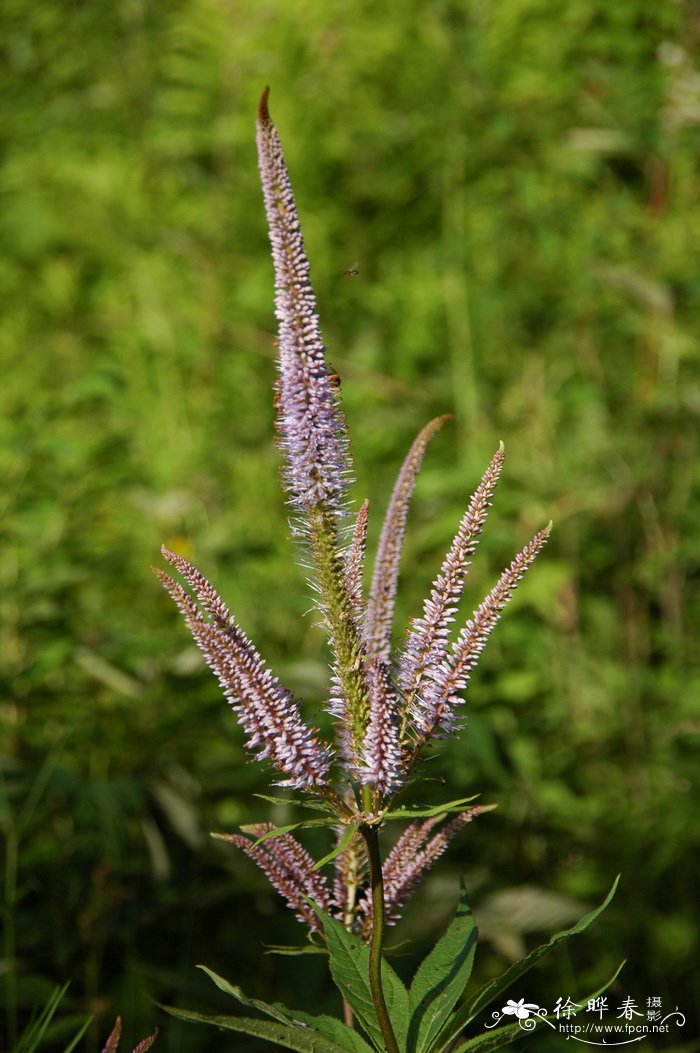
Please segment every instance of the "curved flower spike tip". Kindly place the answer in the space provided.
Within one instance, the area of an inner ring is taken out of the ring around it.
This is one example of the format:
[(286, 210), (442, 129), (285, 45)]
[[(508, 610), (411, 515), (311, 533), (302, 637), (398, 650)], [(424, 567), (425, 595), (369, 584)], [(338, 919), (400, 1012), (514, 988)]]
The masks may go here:
[(286, 460), (286, 478), (291, 504), (305, 522), (311, 510), (320, 506), (338, 520), (344, 518), (351, 468), (346, 426), (338, 404), (337, 385), (327, 365), (310, 273), (293, 192), (279, 136), (268, 111), (268, 87), (260, 99), (257, 127), (258, 159), (275, 273), (275, 305), (278, 322), (278, 425), (281, 446)]
[(162, 553), (189, 585), (197, 602), (170, 576), (158, 569), (154, 572), (178, 606), (195, 641), (210, 668), (216, 675), (248, 738), (247, 747), (257, 752), (260, 759), (268, 759), (276, 769), (287, 777), (279, 785), (306, 789), (326, 787), (332, 755), (329, 747), (321, 743), (318, 733), (303, 722), (299, 709), (290, 692), (282, 686), (238, 625), (213, 587), (189, 561), (163, 547)]

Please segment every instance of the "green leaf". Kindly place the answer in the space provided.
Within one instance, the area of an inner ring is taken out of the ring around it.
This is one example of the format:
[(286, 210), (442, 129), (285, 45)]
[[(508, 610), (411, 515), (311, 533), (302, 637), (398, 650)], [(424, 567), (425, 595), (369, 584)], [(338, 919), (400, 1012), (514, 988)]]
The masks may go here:
[(450, 1018), (438, 1037), (438, 1041), (434, 1047), (435, 1053), (442, 1053), (468, 1024), (488, 1005), (557, 946), (574, 935), (582, 933), (607, 907), (615, 894), (619, 881), (619, 874), (610, 891), (600, 906), (583, 917), (571, 928), (556, 934), (545, 944), (541, 945), (508, 969), (504, 974), (490, 981), (479, 990), (471, 1001), (466, 1003)]
[[(387, 812), (382, 816), (383, 820), (400, 820), (426, 818), (465, 810), (465, 806), (477, 799), (480, 795), (476, 794), (469, 797), (442, 804), (420, 809), (406, 808), (400, 808)], [(498, 805), (495, 804), (481, 806), (481, 812), (494, 810)]]
[(284, 1048), (302, 1053), (347, 1053), (348, 1047), (344, 1047), (325, 1037), (319, 1032), (308, 1026), (291, 1024), (287, 1025), (280, 1023), (243, 1017), (208, 1015), (161, 1005), (159, 1007), (175, 1018), (196, 1023), (205, 1023), (223, 1030), (228, 1030), (261, 1038)]
[(228, 981), (203, 965), (196, 966), (207, 974), (213, 981), (219, 989), (235, 998), (240, 1003), (248, 1008), (253, 1008), (266, 1015), (282, 1023), (294, 1022), (297, 1015), (279, 1003), (272, 1004), (246, 996), (239, 986), (233, 985)]
[(348, 845), (357, 831), (358, 826), (350, 823), (335, 848), (314, 865), (313, 870), (319, 870), (326, 864), (335, 859)]
[[(378, 1050), (384, 1051), (384, 1042), (376, 1017), (369, 982), (369, 948), (356, 936), (348, 932), (343, 925), (318, 910), (319, 917), (322, 921), (328, 945), (331, 973), (336, 985), (353, 1009), (360, 1024)], [(409, 998), (405, 986), (387, 962), (382, 961), (382, 984), (387, 1007), (399, 1045), (405, 1050), (409, 1013)]]
[[(514, 1040), (529, 1037), (543, 1022), (555, 1020), (556, 1016), (552, 1013), (542, 1017), (530, 1017), (531, 1026), (524, 1028), (518, 1023), (509, 1024), (469, 1039), (454, 1049), (452, 1053), (487, 1053), (511, 1045)], [(578, 1000), (578, 1004), (584, 1005), (606, 991), (618, 976), (625, 963), (624, 960), (617, 968), (615, 972), (603, 985), (593, 992)]]
[(358, 1032), (350, 1028), (342, 1021), (337, 1018), (325, 1015), (314, 1016), (306, 1013), (298, 1013), (294, 1015), (300, 1020), (307, 1023), (325, 1037), (336, 1043), (352, 1053), (373, 1053), (372, 1048)]
[(352, 1053), (371, 1053), (370, 1048), (360, 1036), (338, 1019), (324, 1015), (316, 1016), (299, 1011), (291, 1010), (279, 1003), (270, 1004), (258, 999), (251, 998), (245, 995), (240, 987), (231, 983), (205, 966), (197, 966), (210, 977), (219, 989), (233, 997), (244, 1006), (255, 1009), (282, 1024), (302, 1025), (310, 1027)]
[(333, 814), (331, 809), (325, 804), (316, 801), (291, 798), (285, 798), (259, 793), (251, 795), (257, 798), (275, 804), (305, 808), (320, 811), (329, 814)]
[(327, 948), (311, 944), (298, 946), (270, 945), (264, 945), (266, 954), (275, 954), (283, 956), (296, 956), (312, 954), (321, 955), (328, 955)]
[[(337, 825), (338, 821), (337, 817), (329, 817), (322, 819), (311, 819), (276, 827), (266, 832), (258, 837), (254, 844), (258, 845), (271, 838), (286, 834), (297, 829), (312, 827), (327, 826)], [(259, 824), (248, 824), (241, 825), (240, 829), (245, 833), (253, 833)], [(210, 836), (216, 839), (226, 841), (230, 841), (230, 834), (212, 832)]]
[(471, 974), (477, 942), (477, 933), (465, 888), (462, 884), (459, 902), (455, 916), (447, 930), (418, 968), (409, 991), (410, 1008), (409, 1049), (422, 1053), (430, 1047), (464, 990)]

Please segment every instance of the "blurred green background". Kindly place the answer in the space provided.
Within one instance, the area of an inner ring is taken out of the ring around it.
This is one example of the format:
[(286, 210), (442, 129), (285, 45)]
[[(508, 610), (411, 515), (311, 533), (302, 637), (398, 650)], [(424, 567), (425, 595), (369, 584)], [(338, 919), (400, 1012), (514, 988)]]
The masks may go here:
[[(475, 977), (482, 981), (603, 896), (618, 870), (624, 877), (614, 905), (596, 927), (512, 992), (540, 1004), (583, 993), (627, 958), (612, 998), (662, 996), (665, 1009), (699, 1006), (697, 760), (700, 678), (691, 653), (698, 626), (697, 475), (699, 260), (700, 6), (695, 2), (572, 0), (350, 0), (346, 3), (274, 0), (4, 1), (0, 17), (2, 169), (0, 195), (1, 719), (4, 839), (2, 995), (10, 1037), (57, 982), (72, 980), (62, 1015), (67, 1028), (87, 1011), (97, 1014), (85, 1049), (99, 1050), (117, 1012), (125, 1018), (124, 1050), (160, 1022), (163, 1052), (262, 1048), (162, 1018), (151, 1000), (230, 1010), (194, 967), (201, 960), (258, 996), (338, 1010), (320, 961), (264, 956), (261, 943), (299, 943), (304, 933), (248, 862), (207, 834), (272, 812), (250, 796), (269, 787), (266, 771), (246, 763), (237, 726), (166, 596), (148, 572), (162, 542), (177, 546), (213, 579), (269, 661), (315, 716), (325, 692), (326, 659), (287, 527), (274, 442), (272, 277), (254, 151), (254, 106), (266, 83), (295, 184), (331, 362), (341, 377), (357, 467), (357, 498), (370, 497), (374, 539), (395, 472), (415, 432), (432, 416), (450, 410), (456, 417), (432, 443), (417, 491), (404, 563), (399, 624), (416, 614), (464, 507), (500, 438), (506, 442), (507, 466), (467, 590), (469, 611), (535, 529), (553, 518), (556, 532), (488, 647), (470, 689), (468, 731), (441, 751), (446, 785), (425, 784), (431, 800), (480, 792), (499, 809), (471, 826), (414, 902), (396, 940), (414, 940), (396, 966), (407, 970), (455, 905), (458, 874), (465, 873), (484, 934)], [(666, 1049), (697, 1036), (691, 1023)]]

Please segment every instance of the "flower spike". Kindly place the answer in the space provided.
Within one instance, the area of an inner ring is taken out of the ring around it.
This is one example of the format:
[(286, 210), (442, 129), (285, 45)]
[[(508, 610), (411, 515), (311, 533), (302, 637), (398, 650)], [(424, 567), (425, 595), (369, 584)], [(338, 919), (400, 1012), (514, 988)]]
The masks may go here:
[[(296, 913), (298, 920), (307, 923), (311, 931), (319, 930), (318, 918), (306, 897), (312, 900), (325, 911), (330, 911), (332, 904), (332, 896), (326, 878), (314, 869), (315, 864), (313, 858), (291, 834), (278, 835), (267, 839), (261, 843), (239, 834), (214, 834), (216, 838), (234, 844), (253, 860), (267, 876), (273, 886)], [(245, 828), (256, 839), (275, 829), (272, 824), (265, 823)]]
[(414, 621), (409, 632), (405, 650), (399, 665), (399, 684), (404, 695), (406, 707), (410, 709), (417, 690), (427, 672), (435, 668), (446, 658), (449, 630), (460, 601), (470, 557), (475, 551), (504, 462), (504, 449), (501, 443), (471, 500), (439, 573), (433, 584), (430, 596), (424, 603), (423, 616)]
[(397, 697), (392, 685), (387, 666), (377, 658), (372, 657), (367, 666), (370, 700), (370, 717), (363, 745), (363, 761), (359, 773), (360, 780), (363, 784), (372, 786), (376, 793), (382, 796), (396, 792), (405, 780), (404, 759), (400, 739), (400, 722)]
[(456, 726), (456, 710), (462, 701), (459, 694), (467, 687), (471, 671), (476, 664), (492, 631), (519, 582), (550, 536), (551, 524), (536, 534), (502, 574), (494, 588), (489, 593), (462, 630), (453, 646), (451, 655), (432, 671), (426, 686), (417, 693), (413, 706), (413, 717), (420, 736), (416, 753), (431, 736), (452, 732)]
[(293, 192), (279, 136), (270, 116), (267, 103), (269, 91), (266, 87), (260, 100), (257, 127), (258, 158), (275, 272), (275, 313), (279, 322), (278, 391), (278, 425), (281, 445), (286, 459), (286, 478), (292, 506), (305, 517), (319, 503), (339, 519), (344, 515), (351, 468), (346, 427), (338, 402), (336, 385), (327, 365), (310, 273)]
[(212, 586), (187, 560), (163, 548), (163, 554), (184, 576), (192, 588), (204, 614), (185, 590), (168, 575), (157, 569), (155, 573), (176, 603), (208, 665), (217, 676), (226, 697), (232, 705), (248, 738), (247, 745), (289, 778), (279, 784), (300, 788), (324, 787), (327, 783), (331, 759), (331, 750), (319, 741), (318, 734), (302, 721), (297, 703), (265, 664), (252, 643), (242, 631)]
[(364, 633), (368, 651), (385, 662), (389, 661), (391, 650), (391, 633), (401, 554), (409, 506), (418, 473), (428, 444), (434, 435), (452, 415), (446, 414), (433, 419), (420, 432), (414, 441), (402, 465), (393, 490), (384, 520), (374, 567)]
[(260, 99), (257, 126), (258, 158), (275, 273), (275, 312), (279, 322), (277, 403), (280, 444), (286, 460), (285, 476), (291, 504), (299, 516), (294, 531), (308, 540), (315, 572), (318, 602), (334, 654), (333, 679), (340, 701), (331, 711), (341, 711), (350, 728), (350, 738), (355, 754), (360, 749), (368, 720), (369, 702), (364, 676), (364, 652), (353, 598), (349, 596), (345, 564), (340, 548), (341, 529), (346, 513), (351, 464), (346, 427), (339, 405), (337, 384), (327, 365), (310, 275), (293, 192), (279, 136), (268, 111), (268, 88)]
[[(458, 814), (431, 837), (432, 830), (440, 820), (440, 816), (421, 821), (415, 821), (407, 827), (386, 859), (383, 869), (386, 921), (391, 925), (399, 920), (404, 904), (438, 858), (444, 853), (459, 830), (482, 812), (491, 809), (488, 805), (477, 805)], [(372, 897), (365, 891), (358, 901), (358, 913), (363, 917), (362, 934), (368, 937), (372, 928)]]

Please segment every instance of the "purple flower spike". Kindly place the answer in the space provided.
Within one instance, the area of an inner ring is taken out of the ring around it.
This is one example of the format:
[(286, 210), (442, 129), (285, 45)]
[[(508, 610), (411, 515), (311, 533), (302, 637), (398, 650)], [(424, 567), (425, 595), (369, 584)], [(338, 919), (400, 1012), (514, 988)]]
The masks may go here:
[(462, 593), (470, 557), (475, 551), (504, 462), (503, 445), (497, 451), (472, 498), (438, 576), (433, 584), (430, 596), (425, 602), (422, 617), (414, 621), (409, 632), (405, 652), (400, 661), (399, 684), (410, 709), (416, 691), (427, 671), (437, 667), (446, 657), (450, 626), (454, 619)]
[(444, 423), (451, 417), (447, 414), (433, 419), (420, 432), (414, 441), (404, 461), (394, 486), (383, 524), (376, 556), (368, 604), (364, 634), (368, 652), (386, 662), (390, 659), (392, 626), (399, 573), (400, 560), (409, 507), (416, 480), (428, 443)]
[(344, 513), (351, 468), (345, 422), (338, 406), (337, 385), (327, 366), (310, 274), (293, 193), (278, 133), (269, 116), (267, 88), (260, 99), (257, 130), (258, 158), (275, 272), (275, 305), (279, 328), (278, 429), (287, 465), (286, 478), (293, 508), (305, 515), (320, 504), (340, 519)]
[(248, 738), (246, 745), (288, 777), (278, 784), (302, 789), (321, 788), (327, 784), (332, 752), (303, 721), (297, 704), (267, 666), (208, 581), (185, 559), (163, 548), (163, 556), (175, 566), (192, 588), (204, 614), (183, 587), (162, 571), (154, 571), (180, 609), (190, 630), (208, 665), (217, 676), (226, 697), (232, 705)]
[[(440, 816), (421, 821), (415, 821), (407, 827), (386, 859), (383, 869), (386, 920), (388, 924), (397, 924), (404, 904), (438, 858), (442, 855), (461, 828), (489, 807), (477, 805), (458, 814), (430, 837), (432, 830), (440, 821)], [(368, 938), (372, 927), (372, 901), (370, 891), (364, 891), (358, 902), (358, 912), (362, 917), (362, 935)]]
[[(215, 834), (216, 838), (235, 844), (258, 865), (268, 878), (273, 886), (286, 901), (288, 906), (295, 911), (299, 921), (306, 922), (312, 931), (318, 930), (320, 926), (315, 912), (305, 897), (311, 898), (322, 910), (329, 912), (332, 906), (332, 896), (326, 878), (316, 870), (313, 858), (291, 834), (273, 836), (258, 844), (241, 834)], [(274, 829), (273, 824), (260, 824), (244, 828), (256, 838)]]
[(517, 585), (550, 536), (551, 525), (537, 533), (502, 574), (497, 583), (458, 635), (450, 656), (445, 658), (437, 668), (429, 670), (427, 684), (416, 695), (413, 707), (413, 717), (423, 741), (434, 735), (448, 733), (456, 729), (456, 710), (462, 701), (459, 693), (467, 687), (471, 671), (476, 664), (494, 627)]
[(367, 665), (367, 677), (369, 689), (370, 707), (369, 721), (363, 745), (362, 764), (359, 771), (360, 782), (370, 786), (380, 795), (391, 795), (401, 786), (405, 778), (405, 765), (400, 739), (400, 721), (397, 699), (387, 668), (380, 660), (372, 658)]

